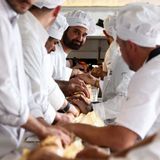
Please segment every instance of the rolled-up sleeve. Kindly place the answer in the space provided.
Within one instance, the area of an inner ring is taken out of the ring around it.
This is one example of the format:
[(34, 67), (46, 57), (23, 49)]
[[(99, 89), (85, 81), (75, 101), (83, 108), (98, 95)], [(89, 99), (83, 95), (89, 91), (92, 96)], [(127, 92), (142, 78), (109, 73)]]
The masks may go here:
[(70, 78), (73, 70), (72, 69), (68, 67), (64, 67), (63, 80), (69, 81)]
[[(116, 118), (118, 113), (119, 113), (122, 107), (122, 104), (124, 100), (125, 100), (127, 96), (128, 86), (132, 76), (133, 76), (134, 73), (128, 70), (128, 72), (125, 72), (121, 73), (121, 77), (119, 83), (115, 89), (115, 93), (107, 100), (103, 102), (95, 104), (93, 104), (93, 107), (95, 111), (96, 112), (100, 115), (102, 119), (105, 119)], [(110, 80), (112, 80), (116, 77), (114, 77)], [(108, 83), (104, 81), (103, 83)], [(102, 86), (102, 84), (99, 85)]]
[[(123, 104), (123, 107), (117, 118), (116, 122), (121, 125), (126, 127), (138, 134), (142, 139), (149, 133), (153, 133), (156, 131), (158, 123), (158, 119), (160, 112), (159, 106), (160, 96), (160, 91), (158, 87), (160, 81), (159, 70), (149, 71), (144, 66), (144, 69), (139, 70), (133, 77), (129, 86), (128, 95), (126, 100)], [(157, 65), (158, 66), (159, 61), (155, 66)]]

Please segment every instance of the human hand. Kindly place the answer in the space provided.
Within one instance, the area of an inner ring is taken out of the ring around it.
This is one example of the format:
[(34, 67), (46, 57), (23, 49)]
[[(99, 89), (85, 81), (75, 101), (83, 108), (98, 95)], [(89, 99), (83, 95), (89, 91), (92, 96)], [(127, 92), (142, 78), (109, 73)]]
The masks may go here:
[(86, 114), (91, 111), (90, 103), (92, 102), (88, 99), (88, 98), (81, 94), (76, 94), (78, 95), (75, 95), (69, 98), (69, 101), (75, 105), (80, 109), (80, 112)]
[(77, 65), (72, 68), (75, 69), (79, 69), (85, 72), (87, 72), (89, 67), (90, 66), (86, 63), (82, 61), (81, 63), (81, 61), (77, 64), (75, 64)]
[(99, 66), (94, 68), (93, 68), (91, 72), (91, 75), (97, 78), (99, 78), (103, 79), (105, 75), (106, 77), (107, 73), (103, 71), (102, 65)]
[(47, 127), (46, 129), (46, 133), (45, 137), (52, 136), (52, 135), (57, 137), (61, 139), (62, 144), (64, 147), (68, 145), (72, 142), (74, 138), (73, 134), (61, 126), (57, 125), (55, 125), (53, 126)]
[(82, 80), (77, 77), (70, 79), (68, 86), (68, 93), (70, 97), (72, 95), (76, 92), (82, 92), (86, 95), (85, 96), (89, 98), (90, 96), (90, 94), (88, 90), (86, 85), (83, 80)]
[(55, 119), (55, 123), (68, 123), (73, 122), (74, 116), (73, 114), (61, 113), (57, 112), (56, 115)]
[(49, 146), (45, 146), (47, 147), (40, 147), (35, 150), (32, 151), (29, 155), (27, 159), (28, 160), (65, 160), (65, 159), (59, 156), (58, 155), (59, 151), (60, 152), (62, 151), (58, 148), (53, 147)]
[(73, 69), (72, 72), (71, 77), (75, 76), (79, 74), (80, 74), (84, 73), (78, 69)]
[(83, 73), (85, 74), (81, 74), (77, 75), (78, 78), (82, 80), (87, 84), (89, 84), (93, 86), (95, 85), (97, 78), (96, 78), (90, 74), (88, 73)]
[(80, 112), (79, 108), (75, 106), (72, 104), (70, 104), (70, 107), (67, 113), (69, 114), (69, 113), (76, 117), (80, 114)]

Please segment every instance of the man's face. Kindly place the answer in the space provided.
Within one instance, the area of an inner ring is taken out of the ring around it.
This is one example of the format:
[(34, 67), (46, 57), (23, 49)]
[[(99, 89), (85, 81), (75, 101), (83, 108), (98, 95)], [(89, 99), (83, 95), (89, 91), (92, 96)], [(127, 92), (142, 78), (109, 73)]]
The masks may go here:
[(14, 11), (15, 11), (19, 14), (22, 14), (26, 12), (36, 1), (37, 0), (7, 0), (8, 3)]
[(110, 36), (104, 29), (103, 32), (106, 38), (108, 44), (110, 45), (113, 41), (114, 40), (112, 36)]
[(127, 64), (131, 70), (136, 71), (135, 67), (136, 65), (136, 59), (138, 59), (134, 57), (135, 55), (129, 45), (130, 44), (126, 42), (128, 41), (124, 41), (117, 37), (117, 42), (119, 45), (122, 56), (124, 60)]
[(84, 42), (85, 43), (87, 35), (87, 29), (83, 27), (79, 26), (72, 26), (74, 27), (70, 27), (65, 31), (62, 39), (65, 46), (71, 49), (75, 50), (79, 50), (82, 45), (83, 47)]
[(52, 52), (53, 51), (54, 53), (55, 49), (55, 45), (59, 43), (59, 41), (51, 37), (49, 37), (45, 45), (46, 48), (48, 53)]

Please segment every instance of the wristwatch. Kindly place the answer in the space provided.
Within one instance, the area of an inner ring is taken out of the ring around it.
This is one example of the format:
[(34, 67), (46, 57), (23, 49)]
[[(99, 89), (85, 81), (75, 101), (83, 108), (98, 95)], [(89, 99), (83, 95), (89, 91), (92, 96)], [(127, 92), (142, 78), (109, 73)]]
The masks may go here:
[(58, 112), (62, 113), (66, 113), (70, 108), (71, 106), (72, 105), (68, 102), (66, 106), (62, 109), (58, 110)]
[(93, 111), (93, 103), (91, 102), (87, 107), (87, 109), (89, 112)]

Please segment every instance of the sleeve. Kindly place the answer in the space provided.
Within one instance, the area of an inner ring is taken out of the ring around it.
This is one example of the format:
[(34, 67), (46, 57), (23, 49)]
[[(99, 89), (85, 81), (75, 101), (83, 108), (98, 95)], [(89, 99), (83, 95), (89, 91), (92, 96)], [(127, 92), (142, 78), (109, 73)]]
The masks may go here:
[[(107, 100), (107, 101), (95, 104), (93, 104), (93, 107), (95, 111), (96, 112), (100, 115), (103, 120), (112, 118), (116, 118), (118, 113), (119, 113), (122, 107), (122, 103), (125, 99), (127, 96), (128, 86), (130, 82), (132, 75), (133, 77), (133, 72), (128, 70), (129, 71), (123, 72), (122, 71), (121, 77), (123, 78), (120, 78), (121, 80), (115, 90), (114, 96), (113, 96)], [(105, 83), (104, 81), (103, 83)]]
[[(45, 119), (48, 123), (52, 123), (54, 119), (56, 112), (55, 114), (55, 110), (48, 101), (48, 89), (47, 85), (45, 81), (47, 77), (44, 77), (42, 70), (42, 53), (41, 55), (42, 49), (40, 46), (36, 44), (37, 41), (31, 36), (26, 36), (26, 38), (23, 34), (23, 45), (24, 57), (25, 71), (28, 78), (28, 83), (30, 83), (31, 90), (32, 92), (32, 96), (30, 96), (30, 103), (29, 107), (30, 107), (31, 114), (37, 118), (37, 117), (41, 117)], [(46, 90), (45, 88), (46, 86)]]
[(14, 54), (10, 49), (11, 48), (11, 44), (9, 40), (11, 39), (10, 36), (13, 33), (9, 33), (12, 32), (8, 22), (5, 19), (4, 21), (1, 17), (0, 22), (0, 45), (1, 43), (0, 52), (0, 69), (1, 67), (0, 74), (0, 123), (5, 125), (16, 126), (20, 126), (26, 123), (27, 120), (29, 115), (29, 111), (28, 106), (25, 105), (27, 104), (24, 104), (20, 97), (21, 97), (18, 87), (17, 85), (16, 87), (15, 81), (13, 77), (17, 75), (13, 75), (14, 72), (15, 74), (15, 68), (12, 67), (14, 59), (11, 59), (12, 55), (11, 57), (12, 52)]
[[(35, 46), (34, 43), (32, 39), (27, 39), (29, 40), (23, 40), (23, 47), (24, 57), (25, 71), (27, 78), (28, 82), (30, 85), (32, 93), (31, 99), (30, 107), (31, 113), (36, 117), (44, 117), (43, 112), (43, 105), (46, 105), (46, 103), (44, 103), (45, 99), (43, 92), (43, 90), (41, 86), (41, 67), (40, 63), (42, 58), (41, 57), (41, 52), (35, 43)], [(32, 42), (34, 46), (33, 48), (31, 44), (30, 46), (30, 42), (32, 45)], [(36, 53), (39, 53), (39, 55), (36, 55)], [(33, 105), (31, 105), (31, 104), (35, 104)]]
[(51, 78), (49, 82), (49, 100), (50, 104), (54, 107), (55, 110), (59, 110), (62, 106), (64, 104), (65, 98), (64, 94), (63, 93), (56, 82), (55, 83), (54, 79)]
[(68, 67), (64, 67), (63, 80), (68, 81), (69, 81), (70, 78), (73, 70), (72, 69)]
[(99, 80), (99, 84), (101, 92), (103, 89), (103, 85), (104, 81), (103, 80)]
[(116, 95), (115, 97), (104, 102), (99, 103), (95, 104), (93, 104), (93, 108), (96, 113), (104, 120), (107, 119), (116, 118), (118, 113), (119, 113), (120, 109), (121, 109), (122, 103), (125, 98), (125, 97), (120, 95)]
[(62, 66), (64, 67), (54, 65), (53, 68), (53, 73), (52, 77), (56, 80), (62, 80), (69, 81), (70, 78), (72, 73), (72, 69), (67, 67)]
[(51, 57), (52, 69), (53, 67), (52, 77), (56, 80), (63, 80), (68, 81), (70, 78), (72, 71), (72, 69), (68, 67), (66, 67), (66, 59), (62, 56), (66, 56), (64, 55), (58, 51), (54, 51), (56, 52), (52, 54)]
[(160, 91), (158, 85), (159, 87), (160, 79), (159, 72), (154, 71), (154, 72), (147, 70), (143, 69), (139, 71), (138, 71), (133, 77), (129, 86), (128, 95), (126, 100), (124, 101), (122, 110), (121, 111), (117, 118), (116, 122), (121, 125), (126, 127), (138, 134), (141, 138), (144, 138), (150, 130), (152, 126), (155, 122), (157, 118), (160, 113), (159, 103), (160, 99)]

